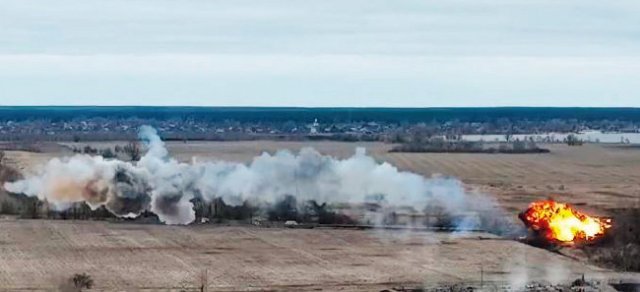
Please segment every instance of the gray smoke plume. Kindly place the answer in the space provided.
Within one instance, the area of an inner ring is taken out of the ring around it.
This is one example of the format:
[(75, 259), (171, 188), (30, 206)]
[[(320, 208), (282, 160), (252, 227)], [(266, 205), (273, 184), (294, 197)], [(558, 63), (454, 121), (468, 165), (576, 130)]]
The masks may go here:
[(303, 149), (297, 154), (285, 150), (272, 154), (265, 153), (256, 157), (248, 164), (221, 161), (205, 163), (182, 163), (170, 158), (163, 142), (152, 127), (142, 127), (139, 136), (148, 150), (138, 163), (104, 159), (97, 156), (79, 155), (61, 159), (55, 158), (48, 162), (37, 175), (15, 182), (5, 184), (4, 188), (13, 193), (22, 193), (45, 200), (62, 209), (75, 202), (85, 202), (93, 209), (104, 206), (116, 216), (135, 217), (146, 210), (156, 213), (160, 220), (168, 224), (187, 224), (195, 220), (195, 214), (191, 200), (197, 197), (205, 201), (221, 198), (229, 205), (239, 205), (246, 201), (261, 204), (272, 204), (284, 195), (295, 195), (298, 201), (314, 200), (319, 203), (364, 203), (372, 196), (382, 197), (388, 206), (413, 206), (417, 211), (434, 206), (451, 213), (468, 211), (470, 202), (461, 182), (455, 179), (439, 177), (427, 178), (413, 173), (400, 171), (389, 163), (379, 163), (365, 153), (364, 149), (358, 149), (352, 157), (341, 160), (328, 156), (324, 156), (310, 148)]

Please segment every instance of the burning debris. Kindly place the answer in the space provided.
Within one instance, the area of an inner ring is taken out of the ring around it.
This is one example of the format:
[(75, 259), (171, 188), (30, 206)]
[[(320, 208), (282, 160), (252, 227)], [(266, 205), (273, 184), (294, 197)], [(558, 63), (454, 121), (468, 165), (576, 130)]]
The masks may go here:
[(440, 177), (426, 178), (417, 174), (400, 171), (389, 163), (377, 163), (374, 158), (366, 155), (364, 149), (358, 149), (352, 157), (342, 160), (323, 155), (310, 148), (302, 149), (297, 155), (286, 150), (272, 154), (265, 153), (255, 158), (248, 164), (221, 161), (204, 163), (181, 163), (169, 157), (168, 152), (155, 130), (149, 127), (141, 127), (140, 137), (147, 150), (138, 162), (128, 162), (95, 156), (81, 155), (59, 159), (55, 158), (48, 162), (37, 174), (18, 181), (4, 184), (4, 188), (13, 193), (22, 193), (48, 202), (58, 209), (67, 209), (72, 203), (84, 202), (93, 209), (103, 206), (118, 217), (136, 217), (146, 211), (154, 212), (161, 221), (170, 224), (189, 224), (195, 220), (193, 200), (213, 201), (221, 198), (226, 204), (236, 206), (248, 202), (257, 207), (272, 206), (285, 195), (295, 196), (298, 202), (314, 201), (319, 204), (332, 203), (363, 204), (372, 195), (380, 195), (380, 203), (386, 206), (411, 206), (419, 211), (437, 207), (447, 214), (453, 214), (470, 210), (472, 206), (482, 205), (480, 197), (469, 196), (461, 182), (455, 179)]
[(587, 215), (576, 210), (567, 204), (556, 202), (552, 200), (542, 200), (531, 203), (525, 212), (520, 213), (519, 217), (525, 224), (529, 228), (548, 243), (560, 245), (572, 245), (578, 243), (588, 243), (593, 242), (604, 236), (606, 232), (611, 226), (611, 220), (606, 218), (601, 218)]

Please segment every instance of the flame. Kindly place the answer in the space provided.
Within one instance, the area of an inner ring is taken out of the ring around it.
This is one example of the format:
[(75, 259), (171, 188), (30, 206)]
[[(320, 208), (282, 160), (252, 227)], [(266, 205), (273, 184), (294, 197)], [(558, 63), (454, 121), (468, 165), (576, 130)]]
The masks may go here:
[(611, 219), (589, 216), (578, 211), (566, 204), (556, 202), (552, 200), (542, 200), (531, 203), (528, 209), (519, 216), (525, 223), (529, 227), (544, 234), (547, 239), (552, 241), (567, 242), (573, 242), (577, 240), (588, 241), (593, 240), (602, 235), (611, 227)]

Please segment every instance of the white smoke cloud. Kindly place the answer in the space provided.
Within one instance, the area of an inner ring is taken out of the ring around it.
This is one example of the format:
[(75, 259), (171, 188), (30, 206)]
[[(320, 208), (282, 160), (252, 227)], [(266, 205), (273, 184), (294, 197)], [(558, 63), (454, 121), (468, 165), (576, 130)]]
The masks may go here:
[(149, 127), (141, 127), (139, 136), (148, 150), (138, 163), (104, 159), (97, 156), (79, 155), (61, 159), (55, 158), (48, 162), (38, 174), (16, 182), (7, 183), (3, 186), (10, 192), (36, 196), (61, 208), (75, 202), (85, 202), (93, 208), (104, 206), (118, 216), (134, 217), (147, 210), (157, 214), (160, 220), (168, 224), (187, 224), (196, 220), (191, 200), (197, 197), (209, 202), (220, 197), (229, 205), (238, 205), (246, 201), (262, 204), (272, 204), (285, 195), (294, 195), (299, 202), (311, 200), (321, 203), (364, 203), (373, 195), (384, 198), (384, 204), (391, 206), (410, 206), (419, 211), (431, 206), (437, 206), (450, 213), (462, 212), (470, 208), (469, 198), (460, 181), (441, 177), (427, 178), (413, 173), (401, 171), (387, 162), (379, 163), (365, 153), (364, 149), (358, 149), (352, 157), (342, 160), (322, 155), (312, 148), (304, 148), (297, 154), (284, 150), (272, 154), (264, 153), (247, 164), (221, 161), (204, 163), (182, 163), (170, 157), (166, 148), (155, 130)]
[(559, 260), (554, 257), (546, 265), (545, 274), (544, 279), (549, 283), (553, 285), (562, 284), (568, 283), (571, 279), (571, 270), (567, 268), (563, 262)]
[(520, 291), (525, 290), (526, 285), (530, 282), (530, 277), (529, 272), (527, 268), (526, 253), (522, 248), (519, 248), (516, 254), (511, 257), (509, 261), (506, 262), (506, 269), (509, 273), (507, 278), (511, 290), (516, 291)]

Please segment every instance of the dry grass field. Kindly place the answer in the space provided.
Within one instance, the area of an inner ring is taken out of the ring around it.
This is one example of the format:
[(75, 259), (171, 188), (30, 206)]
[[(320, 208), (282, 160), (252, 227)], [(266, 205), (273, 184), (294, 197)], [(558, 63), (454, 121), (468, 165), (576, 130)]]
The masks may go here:
[[(492, 238), (487, 234), (458, 237), (445, 233), (336, 230), (274, 229), (250, 227), (134, 225), (96, 222), (1, 220), (0, 229), (0, 289), (50, 289), (76, 272), (87, 272), (94, 278), (98, 289), (127, 291), (135, 289), (155, 290), (194, 288), (202, 271), (207, 270), (210, 291), (235, 291), (247, 285), (254, 290), (272, 289), (294, 291), (321, 289), (333, 291), (375, 291), (403, 284), (410, 285), (467, 282), (477, 285), (482, 265), (485, 280), (501, 286), (524, 272), (532, 280), (549, 279), (549, 264), (559, 269), (558, 274), (574, 279), (580, 274), (609, 279), (640, 278), (639, 274), (621, 274), (593, 267), (582, 260), (531, 247), (511, 240)], [(459, 154), (387, 153), (392, 145), (380, 143), (294, 142), (252, 141), (248, 142), (172, 142), (167, 145), (172, 155), (182, 161), (229, 160), (247, 162), (264, 151), (273, 152), (282, 149), (298, 150), (310, 146), (325, 154), (344, 158), (353, 154), (356, 147), (363, 147), (379, 161), (386, 161), (401, 169), (426, 175), (443, 174), (460, 178), (468, 187), (495, 197), (508, 210), (515, 214), (533, 200), (552, 196), (600, 214), (607, 214), (609, 208), (640, 206), (640, 148), (599, 145), (572, 147), (564, 145), (544, 145), (552, 151), (548, 154)], [(38, 165), (55, 156), (73, 155), (62, 148), (48, 153), (7, 152), (9, 163), (25, 172), (34, 171)], [(91, 143), (99, 149), (119, 143)]]
[(551, 196), (558, 200), (566, 201), (592, 209), (596, 212), (606, 208), (629, 207), (640, 207), (640, 148), (624, 148), (600, 145), (588, 145), (577, 147), (571, 147), (564, 145), (546, 145), (552, 152), (548, 154), (434, 154), (386, 153), (378, 157), (392, 163), (400, 168), (424, 174), (441, 173), (457, 177), (468, 184), (497, 197), (504, 207), (513, 211), (520, 210), (533, 200)]
[(439, 286), (457, 283), (474, 286), (480, 286), (481, 272), (485, 287), (502, 287), (521, 280), (554, 281), (570, 282), (583, 274), (590, 279), (628, 279), (635, 275), (614, 273), (593, 267), (560, 255), (509, 240), (504, 240), (485, 234), (456, 235), (448, 233), (437, 233), (377, 230), (373, 231), (322, 229), (295, 229), (244, 227), (226, 227), (211, 225), (171, 226), (82, 221), (4, 220), (0, 222), (0, 289), (27, 291), (52, 289), (75, 273), (85, 272), (93, 277), (98, 291), (165, 291), (194, 290), (202, 283), (201, 276), (206, 270), (206, 281), (209, 291), (309, 291), (321, 289), (328, 291), (377, 291), (394, 287)]

